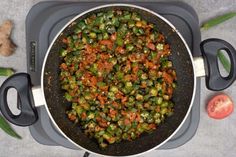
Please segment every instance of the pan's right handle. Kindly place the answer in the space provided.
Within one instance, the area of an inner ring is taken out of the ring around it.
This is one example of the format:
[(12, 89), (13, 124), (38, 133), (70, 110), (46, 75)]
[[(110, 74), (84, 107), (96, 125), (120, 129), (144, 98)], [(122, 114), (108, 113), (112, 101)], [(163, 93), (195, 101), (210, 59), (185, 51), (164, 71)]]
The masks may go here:
[[(29, 74), (25, 73), (19, 73), (10, 77), (4, 82), (0, 88), (0, 109), (4, 117), (10, 122), (16, 125), (23, 126), (28, 126), (33, 124), (37, 121), (38, 117), (38, 116), (35, 106), (34, 108), (34, 104), (31, 87), (31, 82)], [(20, 111), (21, 111), (19, 115), (14, 115), (9, 108), (9, 105), (7, 101), (7, 95), (8, 91), (11, 87), (12, 88), (16, 89), (18, 96), (18, 100), (21, 106), (20, 107)]]
[[(206, 68), (205, 68), (207, 72), (206, 75), (206, 85), (208, 88), (209, 89), (217, 91), (222, 90), (228, 87), (235, 81), (236, 77), (236, 51), (233, 47), (232, 45), (225, 41), (220, 39), (212, 38), (213, 39), (208, 39), (203, 41), (200, 46), (206, 64)], [(231, 65), (231, 67), (229, 75), (226, 77), (221, 76), (218, 65), (217, 58), (217, 52), (220, 50), (225, 50), (227, 53), (230, 59)]]

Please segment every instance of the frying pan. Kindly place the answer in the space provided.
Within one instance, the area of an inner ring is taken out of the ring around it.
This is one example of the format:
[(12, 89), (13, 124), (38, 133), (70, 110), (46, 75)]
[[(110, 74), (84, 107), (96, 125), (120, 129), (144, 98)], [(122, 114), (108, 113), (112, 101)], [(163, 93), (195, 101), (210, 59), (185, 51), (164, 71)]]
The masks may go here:
[[(122, 156), (139, 155), (157, 148), (169, 140), (179, 129), (189, 114), (192, 105), (196, 87), (196, 77), (205, 76), (207, 88), (213, 90), (222, 90), (230, 86), (234, 81), (236, 77), (236, 51), (230, 44), (225, 41), (218, 39), (208, 39), (204, 41), (200, 45), (203, 57), (193, 58), (189, 49), (183, 37), (171, 23), (159, 14), (145, 8), (139, 6), (127, 4), (110, 4), (108, 5), (98, 6), (80, 14), (67, 23), (56, 36), (48, 49), (42, 69), (41, 83), (41, 87), (32, 87), (30, 77), (27, 73), (18, 73), (8, 78), (2, 85), (0, 89), (0, 108), (2, 113), (8, 121), (16, 125), (23, 126), (28, 126), (34, 124), (38, 118), (36, 107), (41, 105), (45, 105), (50, 118), (57, 130), (67, 139), (79, 148), (82, 148), (89, 152), (102, 155), (117, 156)], [(164, 35), (173, 52), (169, 59), (172, 61), (177, 74), (178, 84), (173, 96), (173, 100), (175, 104), (173, 116), (167, 118), (165, 122), (159, 126), (157, 130), (150, 134), (144, 134), (139, 138), (133, 141), (124, 141), (110, 145), (105, 150), (101, 150), (97, 144), (96, 140), (88, 138), (77, 125), (73, 124), (66, 116), (66, 111), (71, 105), (63, 98), (64, 92), (60, 87), (59, 75), (60, 71), (59, 66), (62, 61), (58, 53), (63, 44), (61, 39), (73, 32), (75, 26), (71, 24), (85, 18), (92, 14), (109, 10), (115, 10), (117, 9), (140, 13), (143, 19), (155, 24)], [(229, 56), (231, 63), (231, 71), (227, 77), (222, 77), (219, 71), (216, 52), (221, 49), (225, 50)], [(16, 88), (18, 95), (18, 103), (20, 104), (21, 114), (15, 115), (10, 111), (7, 99), (7, 93), (10, 88)]]

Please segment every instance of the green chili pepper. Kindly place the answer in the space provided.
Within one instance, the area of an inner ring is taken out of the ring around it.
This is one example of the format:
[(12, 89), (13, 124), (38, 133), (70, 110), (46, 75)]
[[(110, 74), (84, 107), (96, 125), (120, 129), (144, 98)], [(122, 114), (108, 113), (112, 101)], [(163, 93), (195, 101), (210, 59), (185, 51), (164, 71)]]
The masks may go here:
[(1, 68), (0, 66), (0, 76), (10, 76), (14, 74), (14, 70), (10, 68)]
[(229, 73), (231, 68), (231, 64), (227, 58), (225, 56), (222, 51), (218, 51), (217, 55), (220, 61), (227, 72)]
[(223, 15), (216, 17), (208, 21), (201, 26), (201, 30), (207, 30), (212, 27), (220, 24), (236, 16), (236, 12), (230, 12), (232, 13), (227, 13)]
[(12, 128), (2, 116), (0, 114), (0, 128), (9, 135), (18, 139), (22, 139), (22, 137), (15, 132)]

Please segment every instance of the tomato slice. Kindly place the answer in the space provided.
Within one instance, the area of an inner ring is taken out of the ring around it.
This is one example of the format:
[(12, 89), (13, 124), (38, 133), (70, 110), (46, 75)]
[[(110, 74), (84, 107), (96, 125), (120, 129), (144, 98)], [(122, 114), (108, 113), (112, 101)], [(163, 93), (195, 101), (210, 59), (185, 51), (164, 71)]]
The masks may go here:
[(207, 106), (207, 110), (209, 117), (216, 119), (222, 119), (227, 117), (232, 113), (234, 109), (234, 105), (232, 101), (229, 96), (228, 96), (224, 94), (220, 94), (220, 95), (215, 96), (209, 101)]

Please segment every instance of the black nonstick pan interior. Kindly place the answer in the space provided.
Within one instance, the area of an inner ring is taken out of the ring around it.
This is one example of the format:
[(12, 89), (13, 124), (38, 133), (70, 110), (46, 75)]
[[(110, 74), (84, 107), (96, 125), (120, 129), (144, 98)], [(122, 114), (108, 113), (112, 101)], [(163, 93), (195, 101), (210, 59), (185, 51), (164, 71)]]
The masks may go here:
[(156, 25), (160, 31), (166, 38), (172, 50), (172, 54), (170, 58), (172, 61), (177, 74), (177, 87), (174, 93), (173, 100), (175, 104), (173, 116), (166, 118), (166, 121), (162, 124), (151, 134), (145, 134), (133, 141), (123, 141), (119, 143), (110, 145), (104, 150), (100, 149), (96, 141), (87, 137), (78, 126), (69, 121), (65, 113), (70, 105), (63, 97), (64, 92), (60, 87), (59, 75), (60, 71), (59, 66), (61, 62), (61, 58), (59, 56), (59, 49), (63, 46), (62, 39), (73, 31), (73, 26), (68, 26), (56, 40), (51, 49), (46, 62), (44, 72), (44, 92), (48, 108), (55, 122), (67, 137), (80, 146), (92, 152), (93, 152), (105, 155), (118, 156), (124, 156), (142, 153), (151, 149), (162, 143), (164, 141), (176, 130), (184, 119), (190, 107), (191, 101), (193, 97), (194, 85), (195, 77), (194, 79), (193, 67), (189, 52), (186, 46), (187, 46), (173, 28), (160, 18), (152, 13), (145, 10), (128, 6), (114, 6), (110, 7), (100, 8), (83, 15), (76, 20), (77, 21), (86, 17), (93, 13), (100, 12), (113, 9), (126, 10), (139, 13), (142, 17), (144, 19)]

